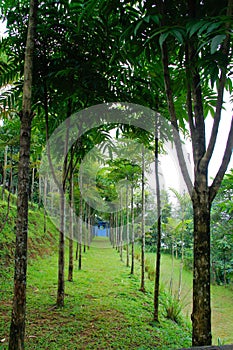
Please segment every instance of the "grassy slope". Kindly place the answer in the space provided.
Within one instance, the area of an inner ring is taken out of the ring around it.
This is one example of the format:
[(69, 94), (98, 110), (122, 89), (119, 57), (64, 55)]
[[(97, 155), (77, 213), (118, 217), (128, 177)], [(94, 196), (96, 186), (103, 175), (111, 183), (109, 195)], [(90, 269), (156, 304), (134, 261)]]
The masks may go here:
[[(34, 258), (43, 253), (44, 257), (37, 260), (29, 259), (27, 296), (28, 304), (26, 340), (26, 349), (153, 349), (173, 349), (190, 345), (190, 330), (186, 325), (182, 329), (172, 322), (162, 318), (159, 327), (151, 324), (153, 305), (153, 282), (147, 281), (147, 293), (143, 294), (138, 291), (140, 266), (136, 265), (137, 274), (130, 278), (129, 271), (120, 260), (116, 251), (110, 248), (102, 248), (107, 242), (96, 241), (97, 247), (94, 247), (83, 256), (83, 271), (75, 271), (74, 283), (66, 283), (66, 302), (64, 310), (57, 310), (54, 306), (56, 298), (57, 276), (57, 253), (51, 253), (56, 245), (55, 230), (52, 225), (48, 222), (48, 234), (43, 235), (43, 213), (30, 211), (29, 238), (29, 255)], [(232, 341), (231, 333), (232, 317), (232, 293), (223, 287), (213, 287), (214, 299), (213, 305), (214, 315), (214, 335), (216, 344), (216, 337), (220, 337), (228, 342)], [(10, 316), (12, 293), (12, 278), (13, 272), (10, 266), (2, 269), (0, 275), (0, 312), (3, 316), (0, 320), (0, 341), (5, 338), (5, 342), (2, 343), (2, 348), (6, 350)], [(13, 214), (0, 237), (0, 247), (1, 261), (4, 263), (12, 252), (12, 244), (8, 246), (8, 242), (14, 243), (14, 233), (12, 229), (14, 220), (14, 209)], [(191, 303), (191, 288), (192, 278), (190, 272), (184, 271), (182, 298), (184, 302), (186, 312), (190, 315)], [(171, 260), (169, 256), (162, 256), (162, 276), (164, 284), (169, 283), (171, 270)], [(154, 262), (154, 253), (146, 258)], [(178, 275), (178, 262), (176, 261), (175, 275)], [(0, 203), (2, 213), (4, 204)]]
[[(151, 324), (153, 305), (153, 282), (147, 281), (147, 294), (139, 293), (139, 263), (136, 267), (137, 273), (133, 277), (129, 275), (129, 269), (120, 261), (118, 253), (110, 247), (108, 242), (96, 239), (94, 247), (83, 256), (83, 269), (79, 271), (75, 269), (74, 283), (66, 282), (66, 296), (64, 309), (55, 309), (54, 304), (56, 299), (57, 279), (57, 253), (49, 253), (48, 247), (55, 246), (54, 241), (51, 237), (54, 230), (51, 225), (46, 245), (46, 237), (40, 238), (39, 232), (43, 232), (43, 215), (31, 211), (29, 236), (32, 243), (30, 250), (30, 255), (35, 257), (36, 252), (40, 253), (45, 252), (43, 258), (29, 259), (27, 287), (27, 314), (26, 337), (26, 349), (49, 349), (53, 350), (68, 349), (156, 349), (173, 349), (191, 345), (190, 330), (187, 326), (181, 327), (171, 321), (161, 318), (160, 326)], [(12, 277), (13, 273), (11, 265), (2, 272), (0, 279), (1, 300), (0, 307), (0, 345), (1, 349), (7, 349), (12, 293)], [(7, 234), (13, 240), (13, 234), (9, 225), (2, 237), (6, 241)]]
[[(212, 295), (212, 319), (213, 341), (214, 345), (218, 343), (218, 338), (220, 338), (225, 344), (229, 343), (233, 343), (233, 335), (232, 331), (233, 323), (233, 292), (229, 287), (219, 286), (215, 285), (211, 287)], [(188, 317), (190, 317), (192, 308), (192, 273), (184, 269), (183, 271), (182, 286), (182, 301), (184, 314)], [(172, 266), (172, 261), (171, 256), (167, 255), (162, 255), (161, 264), (162, 264), (161, 271), (161, 277), (164, 285), (169, 288)], [(180, 261), (175, 259), (173, 291), (174, 294), (177, 295), (179, 275)], [(150, 253), (147, 253), (147, 262), (153, 266), (154, 254)]]

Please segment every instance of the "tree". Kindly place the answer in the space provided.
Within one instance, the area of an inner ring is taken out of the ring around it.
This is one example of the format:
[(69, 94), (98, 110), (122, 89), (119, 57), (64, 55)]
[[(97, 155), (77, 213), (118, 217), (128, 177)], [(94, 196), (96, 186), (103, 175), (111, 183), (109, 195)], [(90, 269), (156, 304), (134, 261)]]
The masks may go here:
[(74, 212), (73, 214), (74, 206), (74, 183), (73, 179), (74, 175), (73, 163), (74, 153), (74, 146), (71, 147), (70, 156), (70, 161), (69, 182), (69, 231), (69, 255), (68, 276), (68, 281), (73, 281), (73, 252), (74, 226)]
[(142, 145), (141, 155), (142, 159), (141, 172), (141, 193), (142, 199), (141, 197), (142, 209), (141, 228), (141, 276), (140, 291), (145, 292), (145, 163), (144, 148)]
[(214, 283), (226, 285), (231, 282), (233, 274), (233, 261), (232, 256), (233, 246), (232, 233), (231, 235), (233, 224), (233, 207), (232, 203), (233, 185), (233, 171), (231, 168), (231, 171), (225, 175), (219, 191), (213, 203), (211, 213), (211, 248), (212, 278)]
[[(214, 8), (210, 0), (194, 2), (190, 0), (177, 3), (173, 1), (159, 1), (155, 4), (147, 0), (144, 5), (139, 5), (137, 9), (138, 13), (137, 20), (131, 21), (126, 34), (129, 39), (125, 47), (129, 48), (131, 44), (145, 48), (143, 52), (148, 52), (148, 61), (156, 61), (156, 57), (161, 53), (162, 70), (164, 81), (163, 91), (167, 100), (167, 111), (164, 105), (155, 105), (165, 117), (169, 117), (173, 128), (173, 136), (181, 169), (193, 204), (194, 232), (194, 258), (193, 301), (192, 323), (193, 327), (193, 345), (210, 345), (212, 340), (211, 331), (210, 282), (210, 211), (213, 200), (217, 193), (231, 157), (233, 142), (233, 120), (230, 128), (222, 163), (212, 184), (208, 184), (208, 167), (216, 142), (221, 115), (224, 89), (232, 90), (229, 71), (232, 66), (232, 53), (230, 49), (232, 42), (230, 27), (233, 5), (232, 0), (225, 1)], [(187, 167), (182, 148), (182, 144), (179, 133), (182, 128), (187, 133), (186, 121), (189, 125), (193, 149), (194, 169), (194, 185), (192, 182)], [(208, 145), (206, 145), (205, 134), (205, 118), (209, 112), (213, 113), (214, 119), (211, 137)], [(152, 81), (156, 81), (158, 73), (154, 71), (150, 75)], [(133, 60), (133, 65), (137, 65), (140, 59)], [(135, 9), (133, 5), (126, 14)]]
[(161, 195), (160, 191), (159, 170), (159, 142), (158, 121), (156, 116), (155, 125), (155, 149), (154, 153), (155, 155), (155, 169), (156, 187), (157, 209), (157, 240), (156, 261), (155, 277), (154, 298), (154, 321), (158, 322), (159, 320), (159, 295), (160, 275), (160, 271), (161, 249), (162, 230), (161, 221)]
[[(222, 164), (211, 186), (208, 185), (208, 166), (216, 141), (218, 127), (221, 116), (221, 109), (223, 102), (223, 93), (227, 74), (226, 65), (220, 67), (221, 74), (220, 78), (215, 79), (219, 81), (217, 104), (211, 138), (208, 147), (206, 147), (205, 136), (205, 129), (203, 103), (203, 95), (201, 87), (201, 75), (197, 53), (198, 48), (197, 44), (198, 38), (195, 34), (195, 37), (186, 44), (186, 75), (188, 87), (187, 90), (187, 105), (193, 150), (194, 164), (195, 169), (194, 176), (194, 186), (192, 186), (183, 157), (180, 139), (174, 135), (179, 162), (193, 203), (194, 219), (194, 261), (193, 294), (193, 303), (192, 322), (193, 326), (192, 341), (193, 346), (202, 345), (210, 345), (212, 341), (211, 329), (210, 280), (210, 211), (212, 202), (218, 190), (230, 159), (233, 142), (233, 122), (232, 124), (228, 139)], [(178, 132), (178, 119), (175, 108), (173, 92), (171, 85), (171, 77), (169, 67), (169, 50), (165, 41), (162, 45), (162, 56), (165, 86), (171, 120), (175, 130), (174, 134)], [(224, 42), (221, 46), (221, 52), (229, 55), (229, 34), (226, 34)], [(189, 15), (192, 20), (196, 18), (196, 8), (189, 2)], [(229, 1), (228, 15), (229, 17), (232, 5)]]
[[(212, 202), (218, 190), (230, 159), (233, 142), (233, 121), (231, 128), (225, 150), (224, 158), (221, 166), (211, 186), (208, 185), (208, 166), (216, 141), (218, 127), (221, 117), (221, 110), (223, 102), (223, 94), (226, 83), (227, 69), (228, 63), (218, 62), (218, 67), (220, 71), (220, 76), (215, 77), (218, 84), (218, 93), (214, 121), (211, 138), (208, 147), (206, 147), (205, 135), (204, 110), (203, 105), (204, 95), (202, 89), (204, 85), (203, 73), (200, 69), (200, 63), (201, 59), (197, 52), (200, 51), (200, 41), (197, 31), (197, 11), (201, 9), (202, 5), (196, 6), (193, 2), (189, 2), (187, 10), (190, 20), (190, 30), (188, 34), (191, 39), (183, 45), (186, 50), (185, 60), (187, 95), (187, 111), (193, 148), (194, 168), (194, 185), (192, 185), (191, 180), (188, 174), (183, 155), (181, 146), (181, 142), (178, 136), (178, 118), (174, 101), (174, 90), (171, 84), (172, 75), (169, 66), (169, 53), (171, 46), (169, 47), (164, 37), (160, 40), (164, 75), (164, 80), (167, 98), (170, 117), (174, 128), (174, 139), (181, 169), (193, 203), (194, 219), (194, 267), (193, 290), (193, 310), (192, 314), (193, 334), (193, 346), (200, 345), (210, 345), (212, 340), (211, 331), (210, 281), (210, 211)], [(219, 54), (226, 54), (229, 58), (229, 53), (230, 35), (227, 29), (223, 42), (218, 43), (220, 44)], [(232, 1), (230, 0), (228, 3), (227, 17), (232, 14)], [(160, 3), (160, 9), (163, 16), (168, 9), (167, 6)], [(213, 52), (213, 40), (217, 40), (214, 35), (211, 42), (212, 44), (211, 49)], [(191, 20), (195, 22), (196, 27), (191, 26)], [(211, 21), (206, 26), (214, 25)], [(206, 48), (203, 53), (206, 57)], [(217, 51), (217, 46), (213, 54)], [(162, 25), (165, 25), (164, 19)]]
[(18, 170), (18, 188), (17, 211), (16, 238), (15, 263), (14, 286), (14, 294), (12, 314), (10, 330), (9, 349), (16, 350), (24, 349), (25, 322), (26, 310), (26, 286), (27, 264), (27, 242), (28, 220), (28, 207), (29, 185), (29, 168), (30, 150), (31, 128), (31, 124), (33, 116), (31, 109), (32, 83), (33, 60), (34, 50), (34, 44), (36, 32), (36, 21), (38, 4), (38, 0), (30, 0), (30, 7), (27, 40), (26, 45), (24, 67), (23, 101), (20, 117), (21, 121), (20, 138), (20, 152)]

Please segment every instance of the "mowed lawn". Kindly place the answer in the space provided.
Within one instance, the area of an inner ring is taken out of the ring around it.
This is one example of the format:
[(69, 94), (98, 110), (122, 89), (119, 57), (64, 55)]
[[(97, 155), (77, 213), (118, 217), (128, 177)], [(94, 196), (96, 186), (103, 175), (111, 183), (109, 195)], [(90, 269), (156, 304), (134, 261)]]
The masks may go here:
[[(151, 349), (171, 350), (191, 346), (191, 337), (190, 328), (185, 323), (182, 327), (171, 321), (161, 317), (160, 325), (152, 323), (153, 309), (153, 282), (147, 281), (147, 293), (139, 292), (140, 282), (139, 274), (140, 264), (136, 263), (136, 276), (131, 276), (130, 271), (120, 259), (119, 255), (115, 249), (111, 248), (109, 242), (105, 239), (96, 238), (91, 249), (83, 255), (83, 263), (82, 270), (78, 271), (76, 262), (74, 277), (74, 282), (66, 282), (65, 306), (62, 310), (55, 307), (57, 284), (57, 255), (53, 254), (44, 258), (29, 261), (27, 291), (26, 349), (72, 350), (77, 349), (123, 349), (136, 349), (140, 350)], [(5, 278), (1, 279), (0, 330), (1, 349), (6, 350), (8, 338), (11, 308), (12, 290), (12, 277), (5, 274)]]
[[(49, 349), (53, 350), (68, 349), (134, 349), (143, 350), (147, 349), (170, 350), (191, 346), (191, 336), (189, 324), (184, 323), (182, 327), (162, 316), (163, 306), (160, 306), (161, 315), (160, 324), (153, 324), (153, 281), (146, 279), (146, 294), (140, 292), (140, 263), (136, 261), (136, 272), (134, 276), (130, 276), (130, 269), (125, 266), (125, 262), (121, 262), (118, 252), (111, 247), (106, 239), (96, 238), (90, 250), (83, 254), (83, 263), (81, 272), (77, 268), (77, 263), (75, 263), (74, 282), (66, 282), (65, 306), (62, 310), (55, 307), (57, 284), (57, 255), (53, 254), (37, 260), (30, 260), (28, 268), (27, 299), (26, 350), (37, 349)], [(217, 344), (219, 338), (226, 343), (233, 343), (232, 327), (233, 323), (233, 291), (227, 288), (218, 286), (212, 286), (213, 332), (213, 343)], [(8, 273), (4, 273), (0, 279), (1, 288), (0, 293), (0, 315), (0, 349), (7, 350), (12, 294), (12, 269)], [(182, 294), (181, 298), (185, 315), (190, 318), (192, 306), (192, 273), (183, 269)], [(162, 289), (169, 286), (171, 274), (171, 257), (163, 254), (161, 271)], [(179, 261), (175, 259), (173, 293), (177, 295), (177, 284), (179, 273)], [(147, 253), (147, 261), (154, 262), (155, 254)]]

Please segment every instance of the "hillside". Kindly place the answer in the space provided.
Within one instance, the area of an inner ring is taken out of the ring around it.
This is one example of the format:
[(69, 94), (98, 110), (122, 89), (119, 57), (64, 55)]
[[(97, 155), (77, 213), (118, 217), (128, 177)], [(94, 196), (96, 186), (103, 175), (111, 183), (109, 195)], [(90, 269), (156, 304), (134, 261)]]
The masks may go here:
[[(51, 251), (55, 249), (57, 240), (57, 230), (47, 217), (45, 223), (44, 216), (44, 210), (42, 209), (38, 210), (36, 207), (31, 205), (29, 208), (29, 223), (28, 246), (28, 252), (29, 260), (38, 256), (42, 256)], [(0, 264), (3, 264), (3, 266), (11, 266), (12, 260), (14, 256), (15, 232), (15, 225), (16, 211), (15, 198), (13, 198), (13, 204), (10, 205), (10, 209), (7, 222), (6, 220), (7, 206), (7, 202), (1, 201), (0, 199), (0, 227), (4, 226), (4, 227), (0, 234)], [(46, 224), (46, 230), (44, 230)]]
[[(27, 299), (28, 304), (27, 308), (26, 349), (155, 349), (174, 349), (191, 346), (191, 331), (187, 321), (180, 319), (179, 324), (165, 318), (166, 310), (169, 305), (169, 297), (162, 291), (161, 295), (161, 317), (159, 325), (152, 323), (153, 303), (153, 281), (146, 279), (146, 294), (139, 292), (140, 278), (140, 264), (137, 260), (135, 276), (130, 276), (129, 271), (121, 261), (116, 250), (111, 248), (108, 241), (100, 237), (95, 239), (93, 245), (89, 251), (83, 255), (83, 268), (80, 272), (75, 267), (74, 283), (66, 282), (66, 290), (65, 307), (62, 311), (55, 308), (57, 281), (57, 231), (48, 219), (47, 222), (47, 232), (44, 234), (44, 211), (31, 208), (29, 212), (29, 257)], [(1, 292), (1, 302), (0, 311), (3, 316), (0, 322), (0, 340), (2, 344), (2, 349), (7, 349), (7, 345), (11, 306), (13, 283), (14, 221), (16, 214), (16, 208), (12, 205), (8, 222), (5, 226), (0, 238), (1, 272), (0, 276)], [(233, 342), (231, 329), (233, 312), (232, 308), (233, 302), (232, 292), (226, 288), (213, 285), (213, 327), (214, 343), (217, 344), (219, 338), (226, 343)], [(191, 309), (192, 274), (184, 270), (183, 276), (182, 299), (184, 314), (189, 316)], [(168, 286), (171, 273), (171, 258), (166, 255), (162, 255), (162, 290)], [(179, 261), (175, 261), (173, 292), (176, 293), (179, 267)], [(6, 203), (1, 202), (1, 222), (5, 216)], [(154, 262), (154, 254), (147, 253), (147, 261)]]
[[(56, 230), (48, 224), (48, 234), (43, 234), (43, 213), (32, 210), (29, 217), (30, 222), (29, 229), (29, 257), (27, 288), (27, 314), (26, 337), (26, 349), (71, 349), (155, 349), (174, 349), (184, 346), (190, 346), (191, 342), (190, 327), (184, 323), (180, 325), (162, 316), (160, 325), (152, 323), (153, 301), (153, 283), (147, 280), (147, 290), (145, 294), (139, 291), (139, 274), (140, 266), (137, 262), (135, 276), (130, 276), (129, 271), (121, 261), (116, 250), (111, 248), (106, 238), (96, 238), (93, 247), (83, 256), (83, 268), (80, 272), (75, 268), (74, 283), (66, 282), (65, 309), (56, 309), (54, 306), (56, 298), (57, 278), (57, 254), (54, 250), (56, 239)], [(13, 230), (10, 226), (14, 223), (15, 208), (12, 208), (10, 221), (1, 236), (1, 261), (6, 258), (9, 266), (2, 269), (1, 280), (1, 297), (0, 312), (2, 316), (0, 323), (0, 338), (2, 349), (7, 349), (8, 334), (11, 309), (12, 291), (12, 278), (13, 274), (12, 261), (9, 257), (13, 249)], [(164, 309), (166, 299), (164, 293), (161, 298), (163, 302), (160, 310)], [(3, 250), (4, 244), (7, 249)]]

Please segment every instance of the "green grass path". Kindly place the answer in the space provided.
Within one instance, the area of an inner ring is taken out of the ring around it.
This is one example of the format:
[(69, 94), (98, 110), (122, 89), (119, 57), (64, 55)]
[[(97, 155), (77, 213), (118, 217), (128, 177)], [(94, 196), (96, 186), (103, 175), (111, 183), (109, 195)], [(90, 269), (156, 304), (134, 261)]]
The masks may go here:
[[(97, 238), (89, 251), (83, 255), (83, 266), (80, 272), (75, 266), (74, 282), (66, 282), (65, 308), (57, 310), (54, 306), (56, 298), (57, 278), (57, 258), (56, 254), (30, 262), (28, 270), (27, 295), (27, 302), (26, 349), (45, 349), (58, 350), (68, 349), (72, 350), (79, 349), (120, 349), (124, 350), (131, 349), (145, 350), (150, 349), (172, 350), (191, 345), (190, 330), (187, 326), (182, 328), (173, 322), (162, 317), (159, 325), (151, 324), (153, 309), (153, 283), (147, 280), (147, 293), (143, 294), (139, 289), (140, 284), (138, 272), (135, 276), (130, 276), (130, 271), (120, 259), (116, 250), (110, 247), (108, 241)], [(1, 317), (0, 326), (0, 340), (6, 339), (2, 342), (1, 349), (7, 349), (7, 345), (12, 293), (12, 279), (5, 277), (2, 287), (0, 310)], [(139, 263), (135, 269), (140, 270)]]

